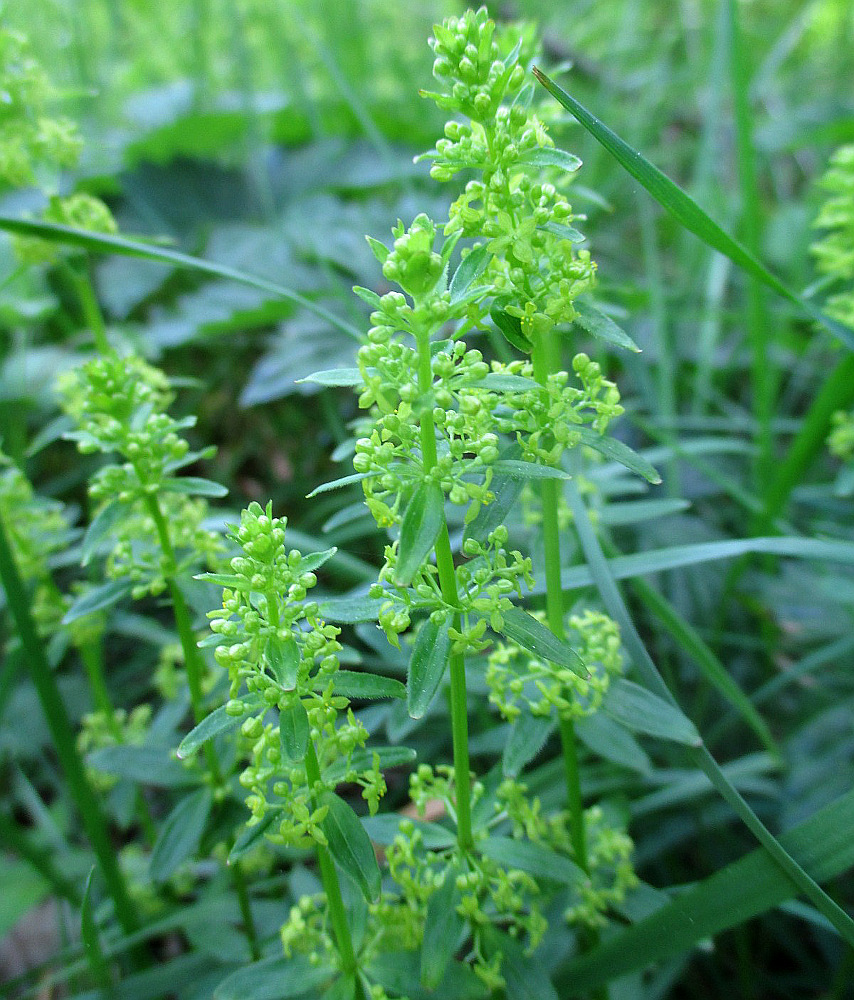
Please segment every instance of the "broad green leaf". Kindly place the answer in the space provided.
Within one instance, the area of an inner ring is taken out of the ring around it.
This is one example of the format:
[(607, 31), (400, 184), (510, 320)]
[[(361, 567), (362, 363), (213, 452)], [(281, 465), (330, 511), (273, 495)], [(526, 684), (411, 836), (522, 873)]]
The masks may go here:
[(186, 786), (198, 784), (200, 779), (198, 775), (171, 757), (170, 751), (164, 748), (147, 747), (130, 745), (117, 745), (96, 750), (87, 755), (86, 763), (95, 770), (144, 784), (162, 787)]
[(423, 482), (417, 488), (408, 502), (401, 525), (395, 577), (396, 583), (401, 586), (409, 586), (413, 577), (431, 551), (441, 529), (445, 523), (444, 514), (444, 494), (440, 486), (434, 482)]
[(341, 974), (322, 995), (320, 1000), (355, 1000), (356, 994), (357, 980), (355, 975), (347, 975)]
[(587, 239), (583, 234), (573, 227), (553, 221), (549, 221), (537, 227), (537, 228), (558, 236), (572, 243), (578, 243), (583, 242)]
[(104, 506), (92, 520), (85, 533), (81, 548), (81, 565), (87, 566), (100, 545), (127, 513), (128, 508), (117, 499)]
[(523, 709), (521, 713), (511, 725), (510, 732), (503, 751), (502, 766), (504, 774), (510, 777), (517, 777), (526, 765), (536, 757), (555, 728), (555, 723), (548, 717), (537, 717)]
[(238, 727), (248, 715), (253, 714), (263, 703), (259, 696), (247, 695), (241, 698), (246, 707), (244, 713), (238, 716), (229, 715), (226, 711), (226, 706), (222, 705), (209, 714), (184, 737), (179, 746), (177, 752), (179, 759), (185, 759), (193, 755), (204, 743), (218, 735)]
[(365, 236), (366, 239), (373, 253), (377, 260), (381, 265), (384, 264), (390, 253), (389, 249), (383, 244), (381, 242), (370, 236)]
[(288, 288), (224, 265), (194, 257), (169, 249), (115, 235), (102, 234), (51, 223), (17, 219), (0, 216), (0, 229), (64, 244), (79, 246), (92, 252), (134, 257), (169, 264), (175, 267), (226, 279), (250, 286), (269, 293), (276, 298), (283, 298), (298, 304), (356, 339), (362, 339), (361, 331), (318, 304)]
[(447, 967), (458, 947), (466, 921), (457, 911), (461, 895), (456, 883), (458, 868), (453, 863), (446, 869), (442, 886), (431, 896), (428, 904), (420, 957), (420, 981), (427, 989), (435, 989), (444, 977)]
[(454, 274), (449, 287), (452, 305), (457, 303), (464, 295), (475, 280), (485, 271), (493, 256), (492, 252), (485, 245), (476, 248), (469, 253), (461, 263)]
[(619, 463), (644, 478), (653, 485), (657, 485), (662, 482), (661, 477), (657, 471), (649, 462), (618, 439), (602, 434), (588, 427), (579, 426), (573, 428), (573, 432), (578, 434), (583, 444), (603, 454), (610, 459)]
[(357, 671), (338, 670), (333, 676), (332, 680), (334, 693), (350, 698), (365, 699), (380, 699), (389, 698), (402, 699), (406, 697), (406, 687), (398, 680), (375, 674)]
[(570, 669), (581, 676), (586, 675), (586, 667), (579, 655), (568, 642), (557, 638), (544, 624), (523, 609), (515, 606), (502, 612), (503, 624), (501, 631), (506, 637), (539, 657)]
[[(612, 979), (689, 950), (700, 942), (729, 928), (737, 926), (794, 897), (799, 890), (766, 851), (758, 849), (714, 874), (695, 887), (679, 894), (672, 901), (641, 921), (611, 937), (591, 953), (576, 958), (562, 968), (559, 980), (564, 996), (590, 996), (597, 987)], [(848, 871), (854, 864), (854, 792), (850, 792), (815, 814), (797, 827), (780, 835), (780, 843), (816, 881), (829, 881)]]
[(309, 499), (321, 494), (339, 489), (349, 485), (377, 475), (377, 473), (372, 472), (370, 473), (356, 473), (319, 485), (305, 497)]
[(599, 340), (639, 353), (641, 350), (627, 333), (620, 327), (607, 315), (591, 303), (583, 299), (573, 301), (573, 308), (575, 312), (574, 322)]
[(252, 964), (229, 975), (214, 991), (213, 1000), (289, 1000), (306, 995), (323, 987), (337, 972), (328, 964), (313, 965), (307, 956), (298, 955), (288, 958), (278, 955)]
[(703, 742), (692, 722), (673, 704), (666, 701), (639, 685), (622, 678), (612, 682), (603, 702), (603, 710), (609, 715), (630, 730), (692, 746), (698, 746)]
[(94, 916), (91, 894), (92, 883), (95, 867), (93, 866), (89, 871), (86, 881), (81, 907), (81, 938), (83, 943), (86, 960), (93, 977), (100, 987), (108, 996), (113, 984), (109, 968), (102, 948), (97, 926)]
[(581, 167), (582, 162), (577, 156), (556, 148), (542, 147), (523, 154), (516, 160), (520, 165), (547, 166), (557, 167), (569, 172), (575, 172)]
[(410, 661), (407, 682), (407, 705), (410, 718), (421, 719), (426, 712), (444, 676), (450, 654), (451, 644), (449, 632), (452, 622), (451, 617), (437, 624), (429, 617), (422, 625), (416, 637)]
[(292, 691), (296, 688), (301, 657), (299, 647), (294, 636), (291, 635), (285, 638), (274, 636), (268, 639), (264, 652), (268, 663), (277, 682), (285, 691)]
[(532, 350), (532, 345), (522, 332), (520, 320), (506, 312), (497, 305), (493, 305), (490, 310), (490, 316), (493, 322), (509, 343), (522, 353), (530, 354)]
[(465, 529), (464, 538), (473, 538), (484, 544), (492, 531), (497, 527), (506, 523), (508, 517), (524, 487), (524, 480), (502, 473), (496, 473), (490, 485), (490, 489), (495, 498), (490, 504), (481, 506), (475, 518)]
[(377, 621), (380, 609), (384, 601), (380, 599), (363, 596), (356, 597), (333, 597), (320, 602), (320, 615), (325, 621), (346, 624), (353, 624)]
[(279, 719), (280, 739), (282, 749), (286, 759), (290, 764), (295, 765), (303, 761), (307, 751), (310, 733), (309, 721), (305, 707), (299, 698), (295, 698), (287, 707), (280, 711)]
[(270, 810), (257, 824), (245, 827), (238, 836), (228, 855), (228, 863), (230, 864), (238, 860), (253, 849), (263, 838), (265, 831), (274, 824), (278, 816), (277, 812)]
[(528, 841), (499, 836), (491, 836), (478, 845), (481, 853), (505, 867), (522, 870), (541, 879), (546, 879), (570, 886), (579, 886), (587, 880), (583, 870), (570, 859), (551, 850), (543, 845)]
[(378, 759), (378, 764), (381, 770), (389, 768), (408, 765), (416, 759), (415, 751), (406, 747), (388, 746), (379, 746), (354, 751), (350, 756), (349, 762), (345, 760), (337, 761), (324, 771), (324, 779), (331, 782), (342, 781), (348, 771), (364, 772), (373, 768), (375, 755)]
[(74, 601), (62, 620), (63, 624), (67, 625), (87, 615), (107, 608), (119, 602), (130, 593), (133, 583), (129, 580), (123, 579), (121, 580), (113, 580), (85, 591)]
[(571, 478), (570, 474), (561, 469), (546, 465), (518, 460), (502, 459), (494, 463), (493, 468), (495, 473), (522, 480), (539, 480), (548, 479), (565, 480)]
[(645, 774), (650, 773), (653, 769), (651, 760), (632, 734), (621, 725), (600, 710), (591, 715), (575, 721), (575, 731), (580, 740), (591, 750), (603, 758)]
[(850, 348), (854, 350), (854, 331), (825, 315), (817, 308), (792, 291), (774, 275), (748, 250), (724, 231), (704, 210), (668, 177), (612, 131), (578, 102), (535, 67), (533, 71), (538, 80), (553, 97), (576, 118), (585, 129), (616, 158), (623, 168), (640, 182), (653, 198), (685, 227), (709, 246), (726, 256), (750, 275), (796, 305), (807, 315), (821, 324)]
[(439, 824), (411, 818), (394, 813), (381, 813), (372, 817), (365, 817), (361, 822), (371, 840), (380, 845), (390, 845), (399, 832), (400, 823), (404, 821), (409, 822), (421, 833), (423, 845), (427, 848), (433, 850), (442, 850), (453, 846), (457, 842), (454, 833)]
[(175, 807), (164, 822), (152, 851), (149, 871), (153, 882), (160, 883), (166, 881), (180, 866), (186, 860), (194, 854), (199, 844), (209, 817), (213, 801), (210, 789), (202, 788), (184, 797)]
[(163, 491), (213, 498), (220, 498), (228, 495), (228, 489), (224, 486), (208, 479), (197, 477), (172, 477), (164, 480), (162, 486)]
[(337, 369), (331, 369), (315, 372), (301, 379), (296, 380), (297, 384), (309, 382), (329, 387), (351, 387), (363, 385), (364, 380), (358, 368), (341, 368)]
[(327, 838), (330, 852), (341, 869), (355, 881), (368, 901), (375, 901), (380, 897), (381, 875), (369, 836), (358, 817), (349, 805), (333, 792), (326, 792), (319, 799), (320, 804), (328, 806), (328, 811), (321, 825)]

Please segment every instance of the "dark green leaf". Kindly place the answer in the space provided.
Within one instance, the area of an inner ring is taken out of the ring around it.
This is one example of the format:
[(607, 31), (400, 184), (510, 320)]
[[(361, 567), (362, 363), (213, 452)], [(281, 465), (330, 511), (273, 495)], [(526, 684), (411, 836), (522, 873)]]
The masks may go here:
[(371, 960), (367, 970), (370, 978), (378, 982), (394, 996), (404, 995), (411, 1000), (486, 1000), (489, 994), (484, 985), (469, 967), (455, 961), (448, 963), (444, 977), (435, 990), (428, 990), (422, 987), (420, 981), (420, 958), (417, 951), (402, 952), (382, 952)]
[(207, 741), (220, 734), (238, 727), (247, 716), (254, 713), (263, 704), (259, 696), (247, 695), (241, 699), (246, 707), (244, 712), (238, 716), (229, 715), (226, 711), (226, 706), (222, 705), (207, 716), (186, 735), (178, 747), (177, 754), (180, 759), (185, 759), (191, 756)]
[(444, 523), (444, 493), (436, 482), (422, 482), (409, 500), (401, 524), (397, 563), (395, 570), (395, 582), (401, 586), (407, 586), (430, 553)]
[(104, 506), (93, 519), (87, 529), (82, 542), (81, 551), (81, 564), (86, 567), (101, 543), (112, 531), (115, 526), (120, 522), (127, 512), (127, 507), (116, 499)]
[(530, 354), (532, 350), (532, 345), (522, 332), (520, 320), (494, 304), (490, 310), (490, 316), (493, 322), (509, 343), (522, 353)]
[(270, 810), (257, 824), (245, 827), (238, 836), (228, 856), (228, 863), (230, 864), (238, 860), (253, 849), (263, 837), (264, 833), (275, 823), (278, 814), (274, 811)]
[(510, 728), (510, 734), (503, 751), (502, 766), (504, 774), (510, 777), (517, 777), (525, 766), (541, 751), (546, 741), (555, 728), (555, 723), (548, 717), (538, 717), (523, 709)]
[(186, 860), (193, 855), (199, 844), (209, 817), (212, 804), (212, 797), (210, 789), (202, 788), (188, 795), (178, 803), (164, 822), (152, 851), (149, 871), (153, 882), (160, 883), (166, 881), (180, 866)]
[(575, 314), (574, 321), (594, 337), (605, 342), (639, 353), (640, 349), (628, 334), (607, 315), (591, 303), (583, 299), (573, 301), (573, 307)]
[(325, 985), (337, 972), (328, 964), (314, 965), (304, 955), (295, 955), (290, 958), (276, 956), (257, 962), (229, 975), (214, 991), (213, 1000), (289, 1000), (309, 994)]
[(330, 852), (341, 869), (354, 880), (368, 901), (375, 901), (380, 897), (381, 877), (375, 854), (368, 835), (358, 817), (349, 805), (333, 792), (325, 792), (320, 799), (320, 804), (328, 806), (328, 812), (321, 826), (327, 838)]
[(340, 368), (315, 372), (301, 379), (296, 380), (297, 384), (301, 383), (310, 382), (329, 387), (351, 387), (363, 385), (364, 380), (358, 368)]
[(605, 759), (630, 768), (644, 774), (652, 772), (652, 764), (647, 754), (633, 736), (621, 725), (601, 711), (575, 721), (575, 731), (581, 741), (592, 751)]
[(602, 434), (588, 427), (579, 426), (573, 428), (573, 432), (578, 434), (584, 444), (596, 450), (641, 476), (654, 485), (660, 484), (662, 480), (656, 469), (647, 461), (618, 439)]
[(62, 620), (62, 624), (68, 624), (97, 611), (103, 610), (117, 603), (130, 593), (133, 583), (129, 580), (113, 580), (85, 591), (74, 601)]
[(503, 624), (501, 631), (506, 637), (539, 657), (570, 669), (581, 676), (586, 675), (586, 668), (578, 653), (564, 640), (558, 639), (544, 624), (522, 609), (515, 606), (502, 612)]
[(410, 716), (415, 719), (422, 718), (429, 706), (443, 678), (450, 654), (451, 642), (449, 631), (451, 624), (450, 618), (438, 623), (429, 618), (422, 624), (417, 635), (410, 660), (407, 687), (408, 711)]
[(293, 691), (296, 686), (301, 657), (300, 650), (295, 638), (291, 635), (285, 638), (274, 636), (268, 640), (265, 650), (266, 659), (278, 684), (286, 691)]
[(421, 833), (423, 845), (428, 849), (435, 850), (442, 850), (453, 846), (456, 842), (455, 834), (438, 824), (410, 818), (394, 813), (381, 813), (372, 817), (364, 817), (362, 824), (371, 840), (380, 845), (390, 845), (399, 832), (400, 823), (404, 821), (413, 823), (415, 829)]
[(350, 698), (365, 699), (380, 699), (389, 698), (402, 699), (406, 697), (406, 688), (399, 680), (369, 673), (356, 671), (338, 670), (333, 676), (332, 680), (334, 693)]
[(164, 480), (162, 486), (163, 491), (213, 498), (220, 498), (227, 495), (228, 489), (224, 486), (208, 479), (197, 477), (172, 477)]
[(493, 468), (496, 473), (523, 480), (534, 480), (553, 479), (564, 480), (572, 478), (569, 474), (561, 469), (550, 466), (518, 460), (507, 459), (495, 462)]
[(493, 256), (492, 252), (484, 245), (474, 249), (466, 256), (457, 269), (451, 281), (449, 290), (452, 304), (456, 304), (463, 296), (472, 284), (487, 268)]
[(507, 837), (490, 836), (479, 845), (481, 853), (505, 867), (522, 870), (541, 879), (546, 879), (570, 886), (579, 886), (587, 880), (584, 871), (570, 859), (551, 850), (543, 845), (524, 840), (518, 840)]
[(576, 156), (565, 151), (554, 148), (542, 147), (526, 153), (519, 157), (517, 162), (522, 165), (545, 166), (557, 167), (569, 172), (575, 172), (581, 167), (582, 161)]
[(535, 956), (530, 957), (526, 956), (522, 947), (516, 940), (490, 926), (484, 936), (490, 955), (500, 951), (501, 957), (501, 972), (505, 980), (505, 990), (506, 1000), (561, 1000), (545, 970), (543, 962), (537, 960)]
[(304, 760), (307, 751), (310, 732), (309, 721), (306, 710), (300, 699), (296, 698), (285, 708), (280, 711), (279, 722), (281, 747), (288, 762), (294, 765), (298, 764)]
[(355, 975), (347, 975), (341, 974), (339, 978), (335, 980), (323, 994), (320, 1000), (355, 1000), (357, 981)]
[(171, 757), (170, 751), (164, 748), (147, 747), (128, 745), (116, 745), (95, 750), (86, 757), (87, 764), (95, 770), (145, 784), (163, 787), (194, 785), (199, 783), (199, 776)]
[(446, 869), (442, 886), (429, 898), (421, 950), (420, 965), (420, 981), (427, 989), (435, 989), (444, 977), (448, 964), (457, 950), (466, 921), (457, 911), (460, 901), (460, 892), (456, 884), (458, 869), (456, 865), (452, 864)]
[(692, 746), (700, 746), (702, 741), (694, 725), (677, 706), (666, 701), (639, 685), (624, 679), (620, 679), (612, 683), (605, 697), (603, 708), (608, 714), (630, 730)]
[(483, 544), (487, 541), (489, 534), (497, 527), (506, 523), (508, 517), (524, 487), (524, 480), (502, 473), (496, 473), (490, 485), (490, 489), (495, 498), (490, 504), (481, 506), (475, 518), (465, 529), (464, 538), (472, 537)]

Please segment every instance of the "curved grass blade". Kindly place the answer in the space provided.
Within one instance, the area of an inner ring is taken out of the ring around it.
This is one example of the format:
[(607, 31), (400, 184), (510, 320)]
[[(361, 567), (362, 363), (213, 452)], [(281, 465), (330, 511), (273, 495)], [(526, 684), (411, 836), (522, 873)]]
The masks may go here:
[(53, 242), (79, 246), (94, 253), (103, 253), (140, 258), (238, 282), (290, 301), (314, 313), (345, 333), (359, 340), (363, 336), (359, 330), (323, 307), (286, 287), (228, 266), (219, 264), (169, 249), (119, 236), (96, 233), (58, 224), (0, 216), (0, 229)]
[(825, 315), (816, 307), (791, 290), (740, 243), (728, 234), (691, 198), (674, 182), (538, 69), (534, 67), (534, 74), (547, 91), (578, 120), (585, 129), (618, 160), (621, 166), (637, 180), (657, 202), (685, 227), (709, 246), (727, 257), (749, 274), (795, 305), (812, 319), (818, 322), (850, 349), (854, 350), (854, 331)]

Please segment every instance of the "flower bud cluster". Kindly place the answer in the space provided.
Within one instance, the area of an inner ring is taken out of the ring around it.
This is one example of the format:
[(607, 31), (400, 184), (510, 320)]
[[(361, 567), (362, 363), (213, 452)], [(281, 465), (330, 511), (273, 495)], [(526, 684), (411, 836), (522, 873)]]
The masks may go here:
[(854, 144), (838, 148), (831, 158), (830, 166), (820, 183), (827, 196), (814, 223), (815, 227), (827, 232), (810, 248), (817, 259), (818, 269), (837, 283), (843, 283), (843, 288), (828, 299), (826, 305), (827, 313), (840, 321), (854, 328)]
[(616, 623), (606, 615), (587, 609), (583, 614), (570, 616), (567, 639), (577, 651), (585, 669), (584, 676), (546, 660), (538, 659), (514, 643), (498, 642), (489, 655), (486, 682), (490, 690), (489, 700), (511, 722), (521, 714), (520, 702), (526, 703), (534, 716), (549, 716), (554, 710), (561, 719), (573, 720), (593, 714), (599, 709), (612, 677), (620, 674), (622, 669), (619, 629)]
[[(66, 197), (52, 196), (42, 216), (43, 221), (87, 230), (93, 232), (108, 234), (118, 233), (118, 226), (107, 205), (100, 199), (85, 193), (78, 193)], [(58, 244), (36, 237), (14, 235), (13, 240), (13, 249), (20, 262), (31, 265), (54, 262), (61, 253), (68, 255), (74, 252), (74, 247), (61, 250)]]
[(831, 433), (828, 439), (828, 443), (831, 453), (842, 459), (850, 459), (854, 454), (854, 412), (837, 411), (833, 417), (833, 425)]
[[(114, 709), (111, 713), (96, 711), (83, 716), (77, 739), (77, 747), (80, 754), (84, 756), (95, 750), (118, 745), (141, 745), (146, 739), (152, 714), (152, 705), (144, 703), (133, 708), (129, 713), (123, 708)], [(115, 776), (89, 768), (87, 772), (90, 780), (101, 792), (107, 792), (117, 784), (118, 780)]]

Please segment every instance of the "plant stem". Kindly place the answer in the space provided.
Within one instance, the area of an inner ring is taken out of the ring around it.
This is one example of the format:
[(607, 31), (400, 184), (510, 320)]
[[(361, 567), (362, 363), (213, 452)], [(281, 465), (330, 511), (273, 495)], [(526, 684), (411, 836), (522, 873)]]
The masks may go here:
[(113, 352), (107, 338), (105, 321), (96, 296), (90, 275), (87, 261), (84, 271), (77, 270), (74, 266), (67, 264), (64, 269), (73, 285), (79, 300), (85, 321), (93, 335), (97, 351), (106, 358)]
[(252, 960), (257, 962), (261, 957), (261, 950), (254, 918), (251, 911), (251, 902), (245, 877), (240, 863), (237, 859), (230, 866), (231, 875), (237, 896), (242, 919), (243, 927), (250, 949)]
[[(453, 750), (455, 781), (458, 843), (462, 851), (467, 852), (473, 848), (471, 813), (471, 783), (468, 739), (467, 692), (464, 655), (452, 653), (449, 659)], [(444, 601), (453, 608), (460, 608), (454, 565), (447, 524), (444, 520), (435, 544), (435, 551), (441, 591)], [(432, 409), (428, 404), (420, 415), (420, 433), (424, 474), (428, 477), (438, 462)], [(419, 392), (422, 400), (430, 400), (432, 392), (432, 373), (429, 331), (424, 330), (417, 335)], [(453, 627), (459, 632), (461, 625), (461, 617), (458, 611), (454, 614)]]
[(116, 852), (110, 840), (106, 822), (77, 750), (73, 730), (60, 693), (32, 619), (28, 598), (9, 542), (3, 517), (0, 513), (0, 578), (6, 592), (7, 602), (25, 652), (25, 658), (73, 799), (80, 813), (84, 828), (100, 865), (108, 891), (113, 899), (117, 917), (125, 933), (132, 934), (138, 927), (136, 913), (123, 876), (118, 865)]
[[(541, 491), (546, 587), (547, 620), (550, 629), (558, 639), (565, 639), (563, 592), (561, 582), (561, 562), (559, 520), (559, 484), (557, 480), (548, 479), (541, 482)], [(586, 828), (580, 782), (575, 728), (571, 719), (561, 718), (559, 727), (562, 746), (570, 823), (570, 834), (577, 863), (584, 871), (589, 873)], [(545, 386), (550, 373), (557, 370), (556, 345), (553, 337), (541, 336), (535, 339), (532, 359), (536, 380)]]

